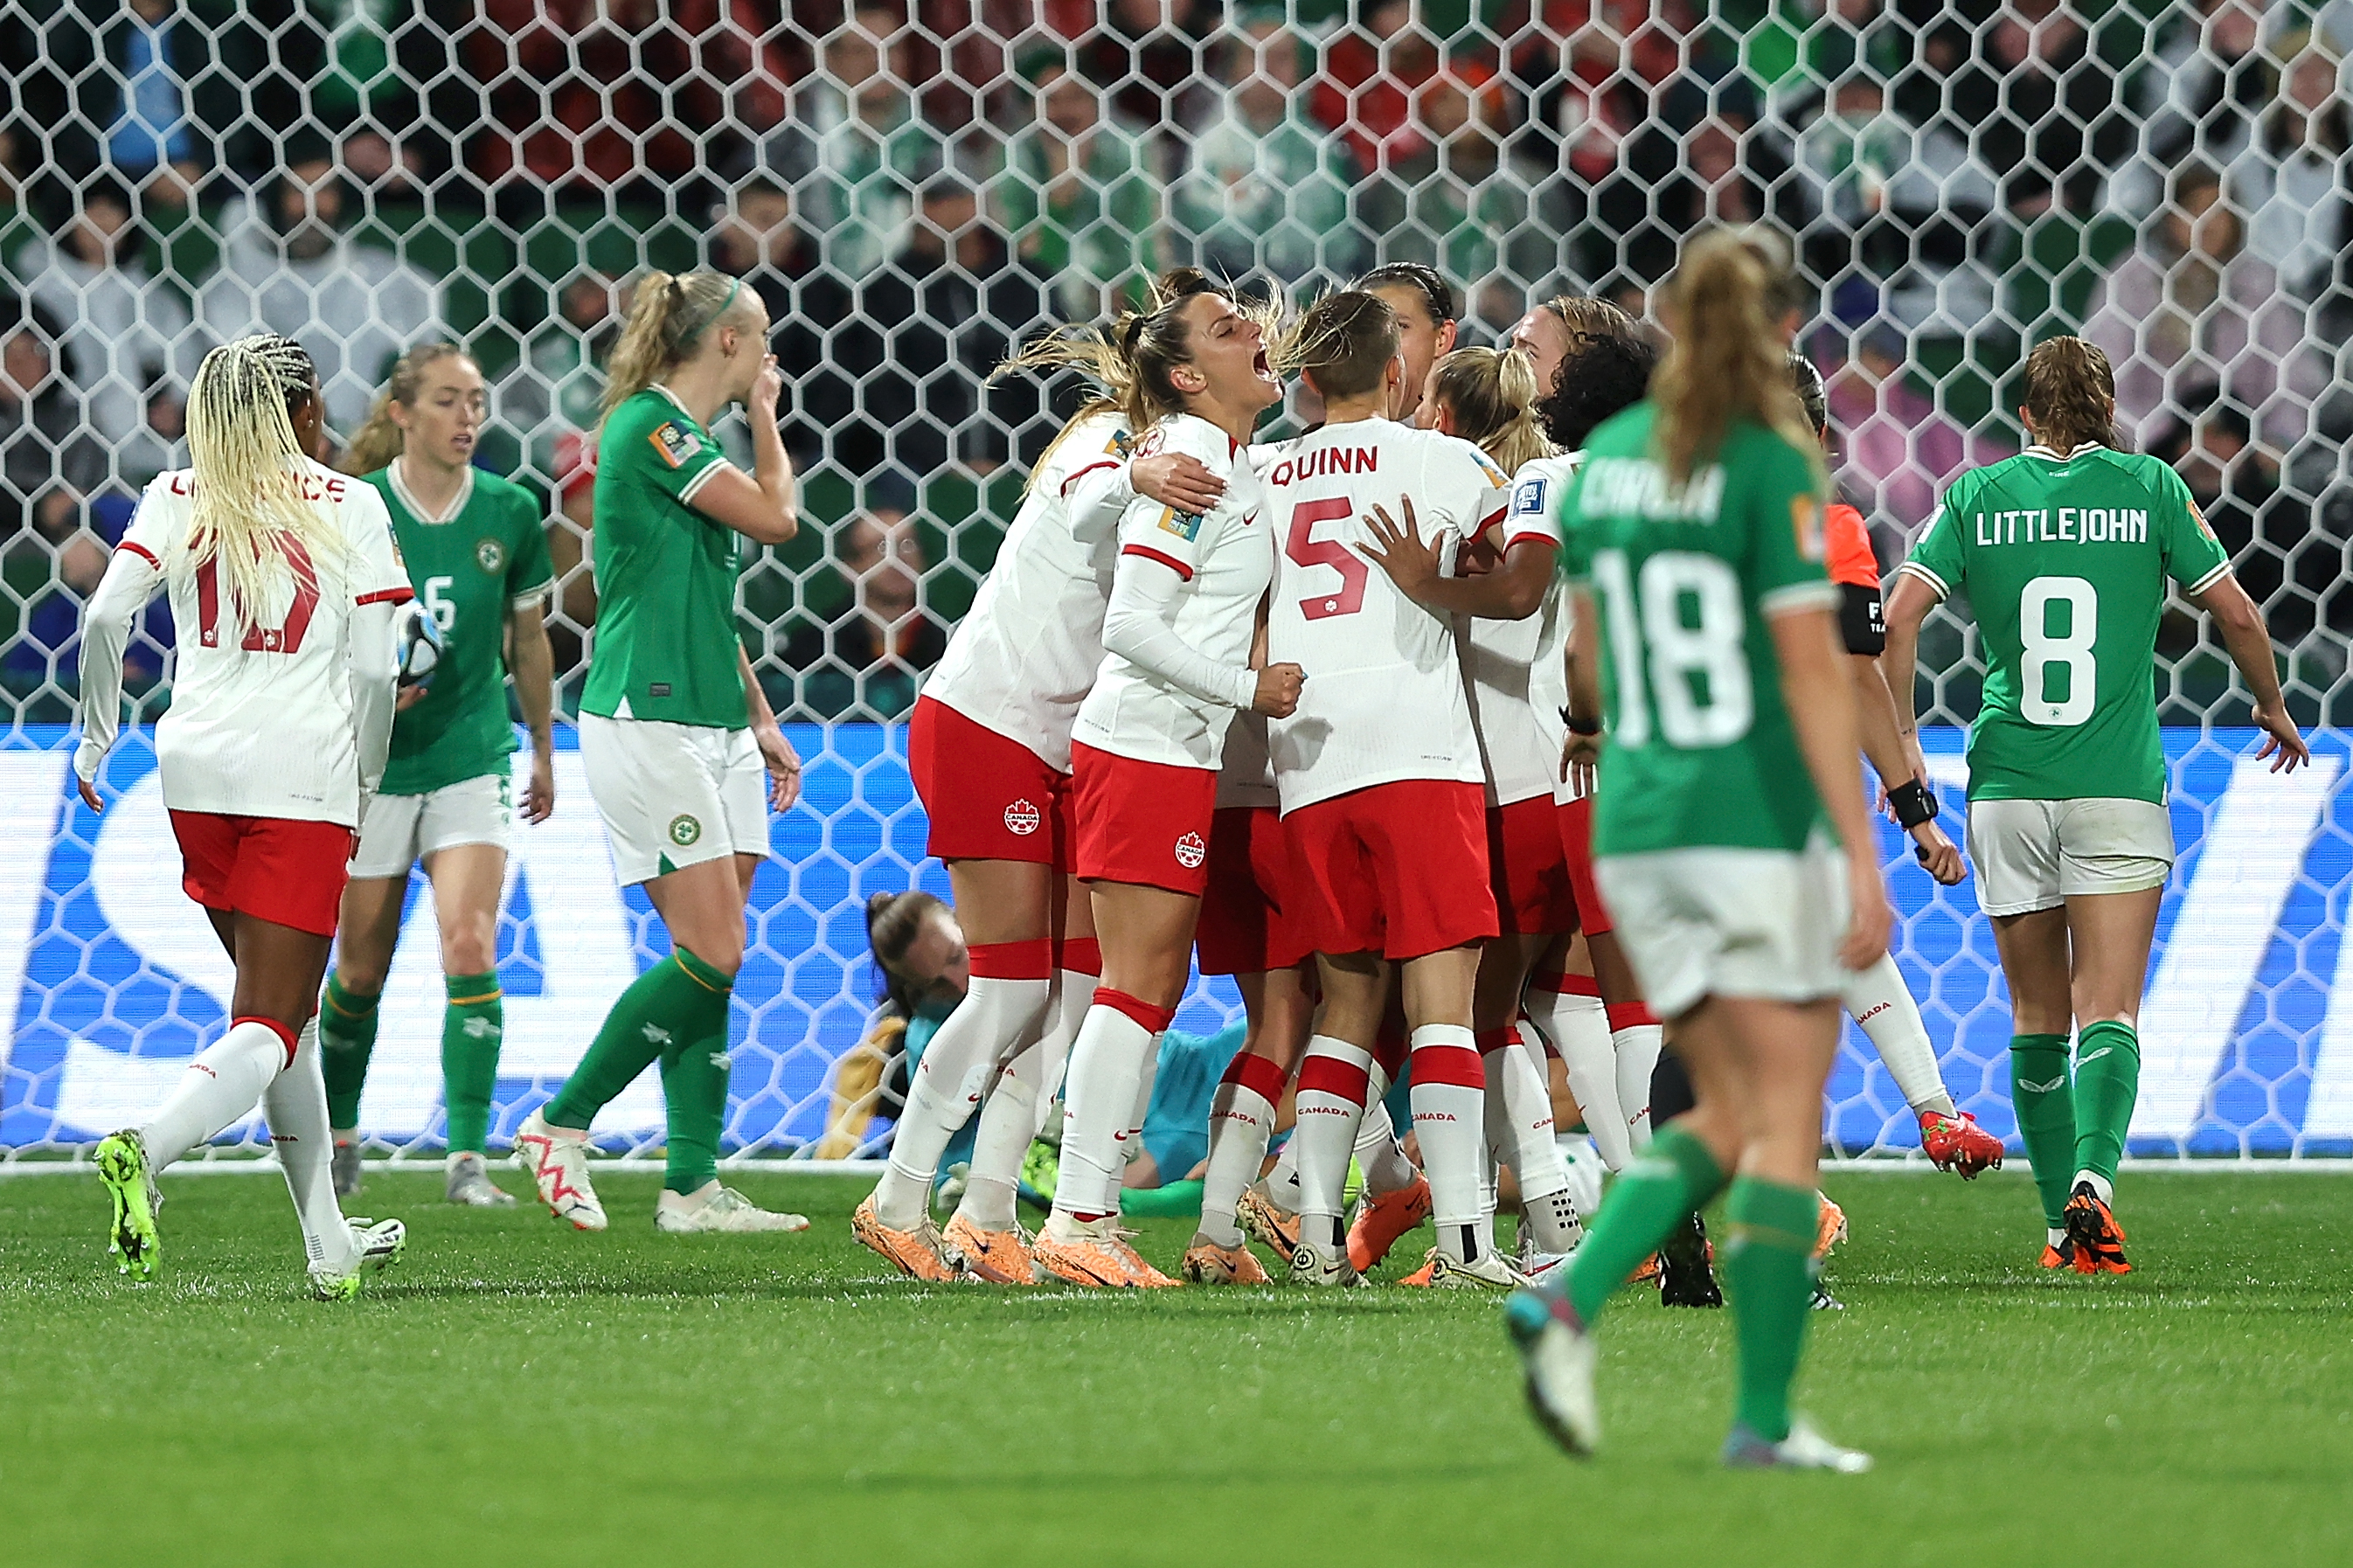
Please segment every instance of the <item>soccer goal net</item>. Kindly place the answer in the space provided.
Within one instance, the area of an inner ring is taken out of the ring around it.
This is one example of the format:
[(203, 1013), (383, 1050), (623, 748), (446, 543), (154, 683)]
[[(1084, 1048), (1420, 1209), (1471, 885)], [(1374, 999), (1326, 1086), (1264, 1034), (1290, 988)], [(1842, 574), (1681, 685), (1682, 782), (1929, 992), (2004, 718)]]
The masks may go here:
[[(709, 264), (740, 275), (769, 304), (806, 521), (793, 544), (754, 553), (739, 588), (744, 645), (810, 766), (805, 803), (776, 824), (739, 988), (731, 1149), (807, 1153), (825, 1131), (837, 1068), (875, 1006), (860, 906), (872, 891), (945, 882), (924, 859), (899, 723), (982, 577), (1071, 388), (987, 379), (1006, 351), (1049, 321), (1098, 320), (1164, 266), (1195, 262), (1294, 302), (1381, 261), (1425, 262), (1452, 288), (1463, 342), (1497, 342), (1546, 297), (1599, 293), (1642, 313), (1686, 236), (1712, 224), (1759, 224), (1784, 235), (1813, 293), (1800, 343), (1826, 374), (1839, 478), (1891, 566), (1960, 470), (2019, 449), (2019, 365), (2034, 341), (2081, 332), (2116, 363), (2121, 438), (2176, 462), (2269, 618), (2300, 721), (2332, 725), (2347, 699), (2353, 311), (2346, 76), (2353, 4), (2079, 0), (1304, 0), (1233, 6), (1210, 0), (135, 0), (118, 7), (12, 8), (0, 24), (0, 677), (6, 700), (0, 903), (0, 1161), (74, 1150), (150, 1106), (226, 1015), (227, 964), (183, 893), (145, 732), (130, 731), (93, 815), (66, 787), (79, 611), (147, 479), (181, 458), (184, 388), (206, 345), (262, 329), (299, 338), (319, 363), (331, 426), (347, 437), (401, 347), (441, 337), (464, 344), (492, 387), (480, 461), (544, 496), (559, 580), (553, 613), (561, 705), (577, 694), (596, 595), (586, 559), (602, 361), (645, 274)], [(2353, 1150), (2353, 1025), (2333, 1009), (2353, 867), (2341, 738), (2324, 728), (2311, 771), (2279, 778), (2251, 763), (2245, 705), (2210, 628), (2170, 614), (2156, 666), (2180, 856), (2146, 1006), (2137, 1152), (2282, 1155)], [(508, 1025), (495, 1140), (554, 1087), (661, 938), (641, 897), (619, 894), (567, 733), (552, 822), (518, 830), (500, 927)], [(1900, 952), (1960, 1103), (2007, 1135), (2007, 1003), (1972, 884), (1936, 890), (1888, 835)], [(420, 879), (392, 975), (364, 1121), (381, 1150), (434, 1152), (441, 1136), (436, 927)], [(1940, 616), (1924, 647), (1930, 753), (1953, 808), (1983, 668), (1970, 631)], [(1916, 1133), (1885, 1074), (1853, 1036), (1832, 1084), (1829, 1137), (1845, 1152), (1900, 1152)], [(159, 608), (140, 627), (128, 683), (141, 724), (169, 706), (172, 629)], [(598, 1124), (618, 1148), (659, 1142), (660, 1107), (649, 1079)], [(1178, 1026), (1214, 1029), (1237, 1013), (1229, 989), (1197, 986)], [(841, 1146), (871, 1148), (889, 1127), (866, 1106)]]

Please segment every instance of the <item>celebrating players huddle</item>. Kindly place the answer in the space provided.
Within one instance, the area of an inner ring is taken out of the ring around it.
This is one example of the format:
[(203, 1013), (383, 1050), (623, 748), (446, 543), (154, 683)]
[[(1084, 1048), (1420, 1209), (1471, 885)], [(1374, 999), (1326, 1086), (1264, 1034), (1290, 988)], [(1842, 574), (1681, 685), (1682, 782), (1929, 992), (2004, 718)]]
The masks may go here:
[[(1039, 460), (997, 563), (913, 712), (909, 762), (967, 943), (970, 987), (913, 1073), (884, 1177), (852, 1217), (855, 1238), (916, 1279), (1099, 1288), (1269, 1284), (1253, 1236), (1303, 1285), (1353, 1286), (1426, 1219), (1436, 1236), (1409, 1285), (1503, 1290), (1535, 1413), (1574, 1454), (1599, 1442), (1593, 1328), (1613, 1292), (1658, 1267), (1669, 1301), (1720, 1303), (1700, 1210), (1724, 1194), (1740, 1388), (1727, 1464), (1864, 1469), (1789, 1410), (1820, 1255), (1843, 1223), (1816, 1188), (1823, 1091), (1844, 1005), (1882, 1051), (1938, 1165), (1974, 1176), (2003, 1151), (1955, 1106), (1887, 945), (1890, 919), (1858, 752), (1929, 875), (1961, 879), (1913, 729), (1917, 628), (1938, 599), (1968, 592), (1992, 665), (1971, 742), (1969, 838), (2014, 1000), (2013, 1092), (2049, 1226), (2046, 1268), (2127, 1270), (2114, 1186), (2137, 1080), (2135, 1016), (2172, 847), (2147, 667), (2168, 580), (2218, 619), (2280, 767), (2303, 762), (2259, 616), (2175, 474), (2106, 446), (2114, 383), (2096, 348), (2062, 338), (2027, 361), (2028, 452), (1960, 480), (1885, 606), (1861, 514), (1828, 500), (1820, 379), (1789, 347), (1802, 313), (1788, 278), (1759, 240), (1722, 232), (1694, 241), (1663, 299), (1670, 344), (1602, 300), (1547, 300), (1498, 349), (1456, 347), (1452, 289), (1426, 267), (1388, 266), (1283, 322), (1196, 270), (1168, 273), (1145, 310), (1034, 342), (1005, 371), (1083, 371), (1097, 391)], [(454, 348), (417, 350), (396, 369), (357, 483), (311, 463), (317, 384), (294, 344), (255, 338), (208, 355), (190, 401), (191, 469), (157, 479), (90, 605), (78, 782), (87, 803), (113, 733), (127, 626), (160, 586), (188, 637), (156, 750), (187, 877), (237, 965), (233, 1022), (153, 1119), (100, 1145), (123, 1268), (153, 1274), (158, 1171), (262, 1104), (293, 1193), (319, 1293), (346, 1297), (403, 1247), (399, 1222), (343, 1221), (335, 1194), (355, 1190), (358, 1093), (410, 863), (422, 857), (442, 910), (451, 1201), (501, 1203), (481, 1162), (501, 1024), (492, 938), (508, 828), (505, 676), (514, 674), (534, 747), (526, 818), (551, 809), (545, 548), (521, 492), (470, 468), (481, 378)], [(586, 1170), (595, 1112), (658, 1060), (670, 1119), (662, 1230), (799, 1229), (718, 1183), (732, 988), (769, 808), (789, 808), (799, 773), (732, 628), (737, 539), (785, 540), (797, 527), (759, 297), (704, 272), (645, 279), (616, 353), (596, 474), (597, 637), (581, 717), (583, 761), (624, 882), (645, 885), (673, 949), (627, 988), (570, 1080), (518, 1131), (515, 1153), (552, 1215), (586, 1231), (607, 1224)], [(1212, 1103), (1200, 1225), (1171, 1276), (1119, 1226), (1122, 1170), (1142, 1131), (1155, 1054), (1196, 963), (1238, 985), (1250, 1026)], [(438, 627), (446, 671), (394, 711), (393, 615), (416, 581)], [(1033, 1237), (1015, 1214), (1022, 1161), (1059, 1094), (1064, 1121), (1051, 1215)], [(1590, 1213), (1555, 1130), (1572, 1104), (1616, 1184)], [(944, 1228), (930, 1211), (944, 1152), (978, 1117), (965, 1191)], [(1323, 419), (1289, 441), (1252, 440), (1294, 375)], [(709, 426), (733, 402), (751, 409), (756, 471), (727, 463)], [(1494, 1235), (1504, 1172), (1520, 1220), (1515, 1250)], [(1293, 1134), (1266, 1168), (1285, 1094)]]

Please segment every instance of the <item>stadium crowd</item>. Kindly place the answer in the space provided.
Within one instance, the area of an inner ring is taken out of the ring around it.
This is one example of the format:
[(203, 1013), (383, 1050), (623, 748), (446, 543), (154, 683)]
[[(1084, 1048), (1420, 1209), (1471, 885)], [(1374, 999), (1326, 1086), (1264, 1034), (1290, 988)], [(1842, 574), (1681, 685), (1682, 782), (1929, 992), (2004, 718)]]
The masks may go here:
[[(62, 718), (79, 610), (145, 479), (174, 461), (188, 377), (206, 346), (266, 329), (302, 342), (321, 371), (329, 429), (348, 436), (400, 349), (443, 335), (463, 341), (491, 375), (491, 425), (480, 461), (539, 487), (556, 515), (558, 675), (575, 674), (594, 604), (584, 550), (600, 367), (638, 270), (704, 262), (742, 277), (766, 302), (786, 384), (786, 437), (818, 527), (745, 575), (743, 627), (776, 708), (792, 717), (902, 717), (995, 550), (1027, 465), (1059, 422), (1033, 389), (987, 375), (1045, 321), (1098, 318), (1164, 267), (1191, 261), (1300, 300), (1377, 261), (1426, 261), (1465, 288), (1464, 342), (1499, 339), (1533, 300), (1572, 289), (1644, 309), (1685, 235), (1708, 222), (1765, 220), (1792, 235), (1821, 308), (1804, 342), (1827, 377), (1842, 482), (1892, 560), (1954, 474), (2018, 446), (2004, 376), (2033, 337), (2080, 330), (2115, 359), (2125, 434), (2178, 465), (2297, 662), (2291, 690), (2310, 712), (2347, 668), (2353, 384), (2333, 357), (2353, 334), (2353, 187), (2345, 82), (2353, 1), (2208, 0), (2165, 6), (2060, 0), (1522, 0), (1224, 6), (1203, 0), (929, 0), (782, 5), (781, 0), (85, 0), (0, 21), (0, 671), (19, 718)], [(133, 683), (160, 677), (162, 626), (133, 656)]]

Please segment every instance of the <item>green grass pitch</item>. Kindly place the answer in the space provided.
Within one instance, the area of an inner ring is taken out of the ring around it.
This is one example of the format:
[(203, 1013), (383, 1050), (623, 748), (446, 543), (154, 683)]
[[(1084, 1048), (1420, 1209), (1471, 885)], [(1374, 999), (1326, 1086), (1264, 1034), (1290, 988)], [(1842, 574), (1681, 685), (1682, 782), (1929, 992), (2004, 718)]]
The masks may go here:
[[(2296, 1563), (2353, 1561), (2353, 1271), (2344, 1179), (2322, 1175), (2126, 1174), (2121, 1208), (2143, 1271), (2126, 1279), (2049, 1279), (2032, 1267), (2039, 1228), (2024, 1178), (1833, 1177), (1854, 1232), (1831, 1275), (1849, 1310), (1818, 1315), (1800, 1399), (1831, 1435), (1875, 1451), (1881, 1468), (1864, 1479), (1723, 1474), (1713, 1461), (1729, 1404), (1730, 1322), (1629, 1293), (1606, 1327), (1603, 1458), (1577, 1466), (1546, 1446), (1526, 1418), (1493, 1296), (1182, 1290), (1137, 1296), (910, 1286), (849, 1241), (847, 1219), (864, 1182), (744, 1173), (732, 1178), (757, 1199), (812, 1215), (805, 1236), (664, 1238), (652, 1231), (653, 1177), (606, 1175), (615, 1229), (598, 1237), (560, 1231), (537, 1210), (454, 1212), (438, 1202), (439, 1176), (372, 1173), (354, 1211), (407, 1219), (409, 1256), (367, 1299), (339, 1307), (303, 1299), (293, 1219), (275, 1178), (166, 1177), (165, 1276), (143, 1289), (117, 1279), (102, 1249), (103, 1200), (90, 1175), (0, 1181), (0, 1563), (1060, 1563), (1893, 1564)], [(1172, 1266), (1188, 1226), (1148, 1224), (1144, 1250)]]

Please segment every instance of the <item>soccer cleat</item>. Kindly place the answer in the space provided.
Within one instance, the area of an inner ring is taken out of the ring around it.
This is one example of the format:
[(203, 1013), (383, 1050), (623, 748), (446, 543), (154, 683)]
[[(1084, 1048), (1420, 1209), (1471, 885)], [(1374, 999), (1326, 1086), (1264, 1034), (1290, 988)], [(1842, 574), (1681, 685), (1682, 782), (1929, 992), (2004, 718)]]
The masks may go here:
[(1017, 1194), (1020, 1201), (1040, 1210), (1050, 1210), (1059, 1184), (1059, 1142), (1041, 1137), (1033, 1141), (1025, 1153), (1018, 1175)]
[(1869, 1472), (1874, 1463), (1868, 1454), (1837, 1446), (1818, 1433), (1803, 1419), (1793, 1421), (1788, 1436), (1778, 1444), (1767, 1440), (1746, 1426), (1736, 1425), (1725, 1442), (1722, 1458), (1725, 1468), (1739, 1469), (1822, 1469), (1847, 1475)]
[(1280, 1207), (1255, 1187), (1245, 1188), (1236, 1205), (1236, 1221), (1247, 1236), (1269, 1247), (1288, 1264), (1299, 1246), (1299, 1216)]
[(1272, 1281), (1246, 1244), (1228, 1248), (1196, 1237), (1180, 1263), (1180, 1274), (1191, 1283), (1205, 1285), (1268, 1285)]
[[(500, 1188), (488, 1177), (484, 1157), (476, 1152), (449, 1155), (445, 1163), (445, 1197), (449, 1204), (464, 1206), (490, 1207), (512, 1206), (518, 1200)], [(336, 1157), (340, 1160), (343, 1149), (339, 1145)]]
[(810, 1226), (807, 1217), (797, 1214), (763, 1209), (740, 1193), (713, 1181), (691, 1194), (681, 1194), (665, 1188), (658, 1200), (654, 1226), (661, 1234), (703, 1234), (804, 1231)]
[(1049, 1232), (1041, 1233), (1033, 1243), (1038, 1264), (1049, 1274), (1067, 1283), (1091, 1288), (1173, 1289), (1180, 1283), (1159, 1271), (1138, 1255), (1113, 1220), (1108, 1218), (1074, 1224), (1077, 1234), (1068, 1240), (1058, 1240)]
[(2099, 1197), (2089, 1182), (2077, 1183), (2063, 1212), (2063, 1222), (2073, 1245), (2073, 1268), (2081, 1275), (2129, 1273), (2133, 1270), (2123, 1251), (2126, 1231), (2116, 1220), (2109, 1205)]
[(357, 1136), (349, 1139), (338, 1138), (333, 1146), (331, 1170), (334, 1194), (339, 1200), (357, 1194), (363, 1186), (362, 1150)]
[(1809, 1304), (1810, 1310), (1845, 1310), (1844, 1303), (1829, 1291), (1829, 1289), (1818, 1281), (1813, 1286)]
[(961, 1256), (947, 1250), (934, 1223), (927, 1214), (913, 1230), (895, 1230), (882, 1225), (875, 1215), (871, 1194), (852, 1214), (852, 1238), (881, 1256), (902, 1274), (925, 1282), (955, 1282), (963, 1273)]
[(1349, 1261), (1345, 1247), (1324, 1247), (1303, 1238), (1297, 1241), (1289, 1256), (1289, 1273), (1293, 1283), (1324, 1287), (1352, 1287), (1361, 1284), (1361, 1277)]
[(1368, 1272), (1383, 1261), (1399, 1238), (1416, 1228), (1432, 1214), (1432, 1203), (1428, 1181), (1418, 1173), (1408, 1186), (1383, 1193), (1367, 1194), (1359, 1206), (1345, 1240), (1350, 1264), (1360, 1274)]
[(398, 1218), (375, 1221), (359, 1216), (345, 1220), (357, 1253), (352, 1266), (346, 1271), (314, 1268), (310, 1274), (311, 1292), (320, 1300), (349, 1300), (360, 1295), (365, 1275), (383, 1272), (400, 1258), (406, 1248), (406, 1227)]
[(1450, 1289), (1516, 1289), (1525, 1286), (1529, 1280), (1504, 1258), (1500, 1252), (1490, 1250), (1471, 1262), (1457, 1262), (1434, 1247), (1427, 1254), (1423, 1267), (1398, 1281), (1402, 1285)]
[(1587, 1458), (1598, 1451), (1600, 1432), (1594, 1385), (1598, 1352), (1592, 1336), (1577, 1317), (1564, 1294), (1522, 1289), (1513, 1293), (1505, 1306), (1506, 1328), (1524, 1362), (1525, 1398), (1538, 1424), (1572, 1457)]
[(512, 1159), (515, 1165), (533, 1177), (539, 1199), (554, 1217), (586, 1232), (606, 1230), (608, 1219), (589, 1182), (586, 1168), (591, 1151), (586, 1132), (549, 1125), (541, 1110), (534, 1110), (517, 1131)]
[(1627, 1284), (1640, 1284), (1657, 1278), (1660, 1274), (1662, 1267), (1660, 1256), (1655, 1251), (1645, 1258), (1628, 1278)]
[(1695, 1212), (1664, 1239), (1657, 1255), (1660, 1260), (1659, 1283), (1662, 1306), (1713, 1309), (1724, 1306), (1724, 1297), (1713, 1271), (1713, 1250), (1701, 1218)]
[(141, 1131), (127, 1128), (108, 1136), (98, 1145), (94, 1163), (111, 1204), (111, 1227), (108, 1251), (116, 1257), (119, 1272), (143, 1281), (153, 1279), (160, 1263), (160, 1238), (156, 1221), (163, 1201), (153, 1179)]
[(2047, 1244), (2038, 1264), (2042, 1269), (2073, 1269), (2075, 1264), (2076, 1244), (2071, 1236), (2055, 1244)]
[(1818, 1232), (1812, 1258), (1818, 1263), (1824, 1259), (1834, 1247), (1848, 1238), (1848, 1225), (1842, 1209), (1825, 1195), (1818, 1193)]
[(944, 1245), (962, 1259), (965, 1270), (974, 1279), (991, 1283), (1027, 1286), (1040, 1283), (1040, 1272), (1034, 1252), (1034, 1238), (1018, 1225), (999, 1232), (984, 1230), (959, 1213), (951, 1219), (943, 1235)]
[(1973, 1115), (1967, 1113), (1955, 1117), (1926, 1111), (1919, 1117), (1923, 1151), (1938, 1169), (1957, 1172), (1964, 1180), (1972, 1180), (1988, 1169), (2000, 1169), (2005, 1152), (2000, 1141), (1978, 1127)]

